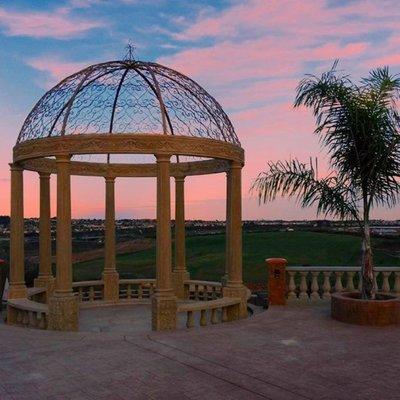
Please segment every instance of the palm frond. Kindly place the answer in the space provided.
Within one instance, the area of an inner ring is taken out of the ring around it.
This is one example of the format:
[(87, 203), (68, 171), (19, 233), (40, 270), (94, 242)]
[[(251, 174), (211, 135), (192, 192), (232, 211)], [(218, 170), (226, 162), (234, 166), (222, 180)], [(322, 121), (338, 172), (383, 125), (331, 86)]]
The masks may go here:
[(252, 192), (257, 192), (259, 201), (264, 203), (275, 199), (277, 195), (290, 198), (294, 198), (300, 203), (302, 207), (317, 206), (317, 213), (345, 219), (352, 219), (359, 220), (357, 209), (348, 188), (338, 181), (337, 177), (333, 176), (329, 176), (320, 180), (316, 178), (316, 171), (311, 161), (309, 165), (295, 159), (290, 161), (279, 161), (275, 163), (268, 163), (268, 167), (267, 171), (261, 173), (254, 182), (252, 186)]

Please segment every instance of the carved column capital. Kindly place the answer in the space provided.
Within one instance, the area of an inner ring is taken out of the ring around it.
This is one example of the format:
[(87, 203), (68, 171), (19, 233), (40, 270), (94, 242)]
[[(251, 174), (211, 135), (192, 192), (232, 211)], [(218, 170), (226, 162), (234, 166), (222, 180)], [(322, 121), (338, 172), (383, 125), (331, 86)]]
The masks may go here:
[(157, 163), (168, 162), (169, 164), (171, 156), (170, 154), (169, 154), (155, 154), (155, 155), (157, 162)]

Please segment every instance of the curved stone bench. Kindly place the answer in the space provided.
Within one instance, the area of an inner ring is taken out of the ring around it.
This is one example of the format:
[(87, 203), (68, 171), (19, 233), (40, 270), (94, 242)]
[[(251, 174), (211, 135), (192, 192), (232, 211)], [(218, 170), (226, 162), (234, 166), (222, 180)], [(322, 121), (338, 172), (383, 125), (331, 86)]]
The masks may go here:
[[(241, 301), (239, 298), (230, 298), (226, 297), (220, 299), (205, 301), (195, 301), (185, 302), (178, 304), (177, 313), (182, 313), (186, 312), (187, 317), (186, 324), (187, 328), (195, 327), (195, 320), (194, 316), (195, 312), (200, 312), (200, 317), (199, 322), (200, 326), (204, 326), (208, 324), (207, 317), (207, 311), (209, 311), (210, 321), (213, 325), (220, 322), (226, 322), (239, 319), (239, 313)], [(221, 317), (219, 319), (219, 313)]]
[(8, 305), (8, 310), (7, 319), (9, 324), (24, 326), (32, 328), (47, 329), (48, 317), (49, 310), (47, 304), (40, 303), (33, 301), (29, 299), (9, 299), (7, 303)]

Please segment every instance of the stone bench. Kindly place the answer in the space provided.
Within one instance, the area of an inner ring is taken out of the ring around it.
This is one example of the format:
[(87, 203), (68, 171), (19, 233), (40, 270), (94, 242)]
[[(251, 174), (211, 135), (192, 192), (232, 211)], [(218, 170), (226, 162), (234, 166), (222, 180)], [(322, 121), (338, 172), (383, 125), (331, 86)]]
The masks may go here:
[(49, 310), (47, 304), (40, 303), (24, 298), (22, 299), (9, 299), (7, 303), (8, 305), (8, 310), (7, 319), (9, 324), (25, 326), (32, 328), (47, 329), (48, 317)]

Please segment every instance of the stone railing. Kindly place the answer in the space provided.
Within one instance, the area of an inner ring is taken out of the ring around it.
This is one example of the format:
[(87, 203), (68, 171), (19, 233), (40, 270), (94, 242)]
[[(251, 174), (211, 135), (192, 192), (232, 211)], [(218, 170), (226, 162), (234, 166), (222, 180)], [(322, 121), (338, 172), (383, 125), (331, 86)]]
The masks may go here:
[(103, 300), (104, 284), (100, 279), (96, 281), (86, 281), (74, 282), (72, 286), (73, 286), (73, 291), (79, 295), (80, 302), (88, 302), (90, 303)]
[[(208, 323), (215, 324), (222, 322), (226, 322), (231, 320), (238, 319), (239, 315), (240, 299), (230, 298), (224, 297), (216, 300), (189, 302), (178, 304), (177, 313), (186, 313), (186, 327), (191, 328), (197, 325), (206, 326)], [(198, 321), (196, 321), (195, 313), (198, 313)]]
[(131, 299), (143, 300), (144, 299), (150, 299), (151, 295), (155, 292), (156, 280), (154, 279), (121, 279), (119, 282), (119, 298), (128, 300)]
[(222, 284), (219, 282), (204, 281), (196, 280), (189, 280), (185, 282), (185, 292), (186, 296), (189, 300), (202, 301), (209, 301), (218, 299), (222, 297)]
[(44, 287), (30, 287), (32, 288), (28, 288), (28, 291), (27, 296), (29, 300), (40, 303), (46, 303), (46, 295), (47, 289)]
[[(119, 284), (119, 300), (131, 300), (138, 299), (136, 300), (149, 299), (154, 292), (156, 283), (155, 279), (120, 279)], [(86, 303), (92, 303), (102, 301), (104, 300), (104, 282), (100, 280), (95, 281), (89, 281), (73, 282), (73, 292), (78, 294), (81, 302)]]
[(40, 303), (24, 298), (26, 299), (9, 299), (7, 303), (9, 308), (8, 311), (8, 324), (23, 326), (31, 328), (47, 329), (48, 319), (48, 305)]
[[(330, 298), (331, 293), (335, 292), (360, 290), (361, 285), (360, 272), (360, 267), (344, 266), (292, 266), (286, 267), (287, 281), (287, 300), (307, 300), (316, 301)], [(394, 293), (400, 294), (400, 267), (375, 267), (375, 285), (378, 291), (385, 293), (395, 292)]]

